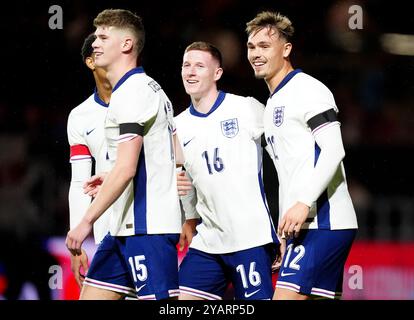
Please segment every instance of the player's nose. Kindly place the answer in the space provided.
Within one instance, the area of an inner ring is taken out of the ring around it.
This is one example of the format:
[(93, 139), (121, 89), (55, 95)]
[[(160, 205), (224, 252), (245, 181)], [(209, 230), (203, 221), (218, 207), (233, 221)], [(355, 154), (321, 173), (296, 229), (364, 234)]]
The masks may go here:
[(92, 47), (95, 51), (98, 47), (98, 38), (96, 38), (94, 42), (92, 43)]

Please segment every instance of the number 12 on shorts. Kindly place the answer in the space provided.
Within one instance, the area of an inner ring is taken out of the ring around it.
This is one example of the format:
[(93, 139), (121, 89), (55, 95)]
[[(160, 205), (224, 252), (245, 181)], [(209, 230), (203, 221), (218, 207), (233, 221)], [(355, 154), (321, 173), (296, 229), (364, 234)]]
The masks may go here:
[[(293, 248), (293, 244), (292, 243), (287, 246), (286, 251), (286, 257), (284, 263), (284, 268), (288, 268), (288, 267), (295, 270), (300, 270), (300, 265), (298, 264), (300, 260), (304, 257), (305, 253), (305, 248), (303, 245), (299, 245)], [(293, 251), (298, 254), (290, 261), (290, 260), (292, 252)]]

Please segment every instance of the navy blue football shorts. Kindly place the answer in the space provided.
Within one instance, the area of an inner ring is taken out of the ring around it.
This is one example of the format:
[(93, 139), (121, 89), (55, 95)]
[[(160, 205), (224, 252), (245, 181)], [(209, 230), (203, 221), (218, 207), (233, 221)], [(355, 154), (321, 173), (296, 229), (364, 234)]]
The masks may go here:
[(115, 291), (130, 297), (136, 297), (141, 300), (154, 300), (165, 299), (179, 295), (178, 282), (178, 263), (176, 246), (179, 239), (179, 234), (145, 235), (138, 235), (122, 237), (115, 237), (108, 234), (101, 242), (94, 256), (87, 274), (84, 284), (108, 290)]

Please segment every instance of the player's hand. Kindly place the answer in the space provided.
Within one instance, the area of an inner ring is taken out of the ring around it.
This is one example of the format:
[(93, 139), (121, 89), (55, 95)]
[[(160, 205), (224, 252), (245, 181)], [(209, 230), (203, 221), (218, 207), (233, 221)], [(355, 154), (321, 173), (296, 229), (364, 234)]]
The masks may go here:
[(184, 196), (188, 194), (188, 192), (192, 190), (192, 184), (189, 178), (185, 175), (185, 171), (182, 171), (177, 173), (177, 185), (178, 195), (180, 196)]
[(283, 217), (279, 224), (278, 228), (278, 232), (279, 236), (284, 236), (288, 239), (294, 237), (292, 236), (298, 237), (300, 231), (303, 224), (306, 220), (308, 216), (309, 212), (309, 207), (303, 203), (298, 202), (289, 209)]
[(74, 255), (80, 255), (81, 253), (81, 248), (82, 244), (88, 235), (91, 233), (92, 229), (92, 224), (84, 220), (82, 220), (76, 227), (68, 232), (65, 243), (69, 251)]
[[(88, 271), (89, 266), (88, 265), (88, 257), (86, 253), (82, 248), (81, 250), (81, 254), (79, 255), (75, 255), (71, 253), (70, 257), (71, 261), (71, 270), (78, 285), (81, 290), (83, 283), (83, 282)], [(83, 274), (81, 271), (83, 268)]]
[(277, 253), (274, 261), (272, 265), (272, 273), (274, 273), (278, 270), (280, 269), (283, 259), (286, 249), (286, 239), (282, 238), (284, 239), (280, 239), (280, 244), (279, 249)]
[(189, 219), (184, 222), (184, 223), (182, 227), (182, 231), (180, 235), (179, 244), (179, 250), (182, 252), (187, 242), (189, 247), (190, 243), (191, 244), (193, 236), (196, 234), (196, 227), (199, 219)]
[(98, 193), (103, 182), (107, 174), (106, 172), (103, 172), (93, 176), (85, 182), (83, 187), (84, 189), (84, 193), (87, 194), (92, 197), (96, 197), (97, 193)]

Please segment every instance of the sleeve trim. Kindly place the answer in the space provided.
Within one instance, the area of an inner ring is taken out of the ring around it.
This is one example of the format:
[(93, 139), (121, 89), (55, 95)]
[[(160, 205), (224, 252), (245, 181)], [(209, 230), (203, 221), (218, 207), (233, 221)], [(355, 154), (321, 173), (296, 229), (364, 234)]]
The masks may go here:
[(117, 142), (118, 143), (120, 143), (132, 140), (140, 135), (136, 134), (132, 134), (126, 133), (128, 134), (123, 134), (118, 137)]

